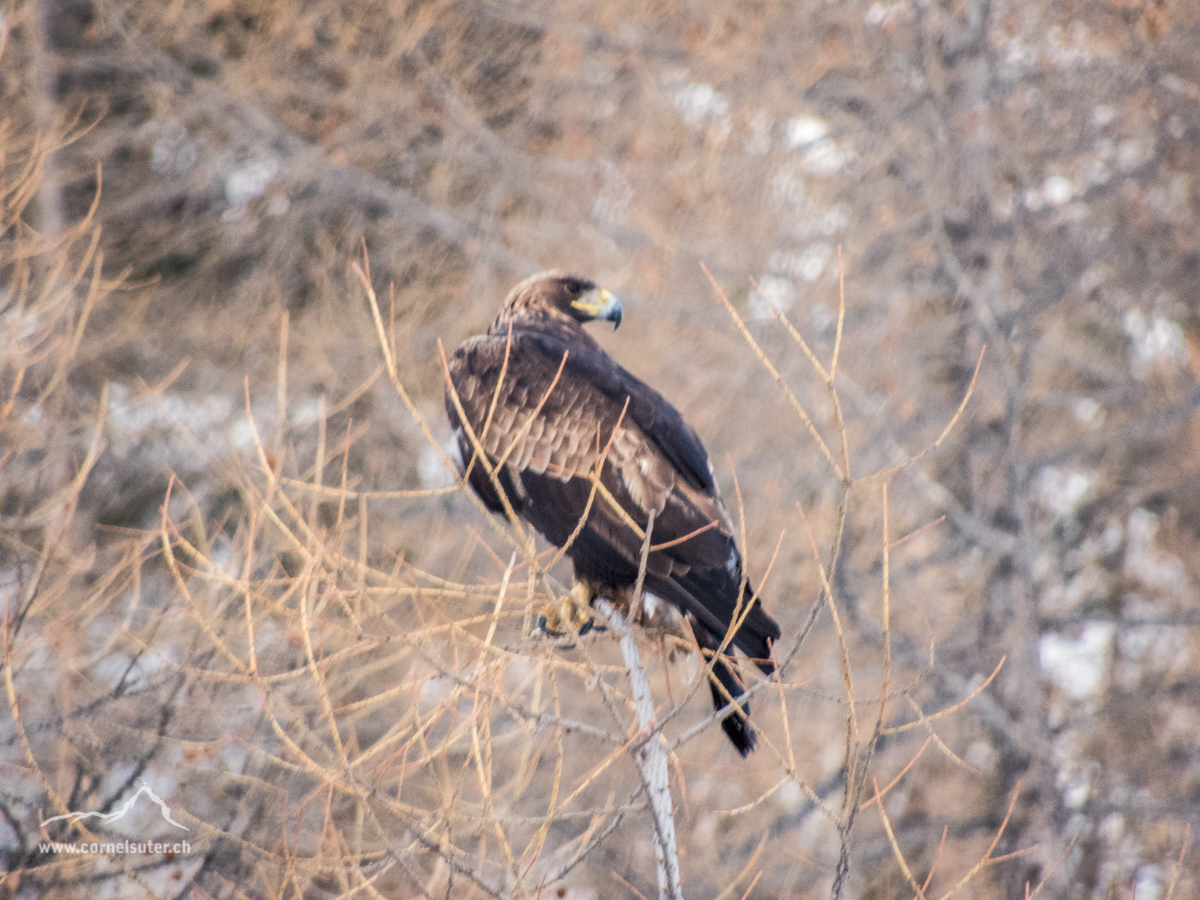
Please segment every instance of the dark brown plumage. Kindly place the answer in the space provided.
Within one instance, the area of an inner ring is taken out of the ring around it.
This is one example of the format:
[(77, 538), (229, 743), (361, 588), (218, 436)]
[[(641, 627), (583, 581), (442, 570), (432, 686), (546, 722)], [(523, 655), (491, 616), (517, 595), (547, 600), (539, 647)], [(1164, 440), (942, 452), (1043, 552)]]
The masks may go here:
[[(742, 621), (730, 643), (751, 657), (765, 674), (772, 673), (771, 644), (781, 635), (777, 624), (763, 609), (747, 581), (744, 596), (742, 562), (729, 515), (721, 499), (706, 452), (695, 432), (665, 398), (620, 366), (581, 328), (583, 323), (597, 318), (620, 324), (621, 306), (615, 297), (585, 279), (560, 272), (545, 272), (521, 282), (509, 294), (487, 333), (467, 340), (450, 359), (450, 377), (468, 425), (487, 455), (488, 467), (480, 464), (449, 390), (445, 405), (461, 451), (469, 483), (491, 511), (504, 514), (504, 504), (487, 468), (493, 468), (512, 509), (557, 547), (567, 544), (587, 509), (594, 469), (607, 446), (600, 481), (612, 499), (596, 494), (585, 522), (566, 551), (589, 601), (600, 594), (618, 603), (632, 592), (638, 571), (643, 539), (627, 523), (626, 516), (644, 530), (653, 510), (652, 544), (644, 583), (645, 591), (671, 602), (688, 617), (698, 644), (710, 654), (717, 651), (735, 619)], [(744, 692), (735, 664), (727, 651), (714, 662), (711, 689), (716, 710), (724, 709)], [(743, 756), (752, 751), (756, 739), (744, 704), (723, 719), (724, 730)], [(500, 380), (511, 330), (507, 372)]]

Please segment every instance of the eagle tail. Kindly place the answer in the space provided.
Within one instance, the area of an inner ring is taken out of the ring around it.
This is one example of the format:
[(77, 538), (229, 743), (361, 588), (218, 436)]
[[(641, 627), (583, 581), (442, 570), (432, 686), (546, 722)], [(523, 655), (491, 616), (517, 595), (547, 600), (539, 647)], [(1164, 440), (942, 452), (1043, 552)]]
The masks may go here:
[[(716, 657), (711, 670), (710, 685), (715, 711), (720, 712), (730, 706), (729, 697), (740, 702), (722, 721), (723, 730), (742, 756), (747, 756), (756, 746), (756, 734), (749, 721), (749, 703), (740, 699), (744, 693), (743, 681), (733, 657), (734, 647), (747, 654), (764, 674), (771, 675), (775, 669), (771, 657), (772, 643), (780, 637), (780, 627), (764, 610), (748, 583), (745, 590), (753, 603), (725, 651), (717, 654), (725, 638), (725, 630), (718, 631), (701, 616), (708, 606), (697, 597), (738, 597), (742, 591), (741, 582), (724, 569), (707, 571), (694, 569), (682, 578), (660, 578), (648, 573), (645, 586), (649, 592), (669, 600), (685, 613), (697, 642), (707, 658)], [(727, 608), (736, 612), (736, 604), (730, 601)]]
[[(750, 710), (748, 701), (739, 701), (740, 710), (736, 708), (723, 718), (721, 723), (724, 732), (742, 757), (747, 757), (756, 747), (756, 733), (749, 721)], [(726, 695), (738, 700), (744, 692), (738, 675), (725, 658), (718, 658), (713, 665), (710, 686), (715, 710), (719, 712), (731, 705)]]
[[(741, 621), (731, 643), (750, 658), (765, 675), (773, 675), (772, 644), (782, 636), (779, 625), (764, 609), (752, 584), (747, 582), (744, 589), (744, 598), (749, 598), (750, 610), (740, 606), (737, 598), (743, 594), (740, 577), (723, 568), (707, 570), (693, 569), (683, 577), (664, 585), (650, 585), (649, 590), (672, 599), (681, 609), (694, 611), (695, 606), (710, 606), (703, 598), (727, 598), (717, 616), (727, 621), (735, 616)], [(724, 637), (723, 633), (711, 646), (705, 645), (707, 649), (716, 649)]]
[(730, 698), (738, 702), (721, 721), (722, 728), (741, 756), (746, 757), (754, 750), (756, 743), (756, 733), (749, 721), (750, 709), (748, 701), (741, 700), (744, 693), (744, 686), (735, 661), (729, 655), (717, 652), (722, 642), (722, 638), (692, 618), (693, 632), (700, 647), (706, 652), (705, 657), (715, 655), (709, 679), (714, 708), (719, 713), (731, 707)]

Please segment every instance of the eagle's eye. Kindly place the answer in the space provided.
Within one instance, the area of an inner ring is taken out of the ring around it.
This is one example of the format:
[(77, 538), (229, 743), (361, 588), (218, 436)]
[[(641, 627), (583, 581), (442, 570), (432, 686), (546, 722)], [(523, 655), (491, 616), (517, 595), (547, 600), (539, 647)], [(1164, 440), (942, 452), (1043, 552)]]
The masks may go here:
[(581, 283), (572, 279), (566, 281), (565, 284), (566, 290), (572, 295), (578, 295), (582, 289)]

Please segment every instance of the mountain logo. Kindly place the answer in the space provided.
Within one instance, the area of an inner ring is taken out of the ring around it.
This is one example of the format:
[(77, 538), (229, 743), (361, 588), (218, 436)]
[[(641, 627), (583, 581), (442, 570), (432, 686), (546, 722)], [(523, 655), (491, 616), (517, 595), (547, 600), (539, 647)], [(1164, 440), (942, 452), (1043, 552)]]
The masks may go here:
[(74, 823), (92, 818), (96, 818), (105, 824), (117, 821), (129, 813), (137, 800), (143, 795), (147, 795), (159, 808), (164, 819), (173, 826), (186, 831), (190, 830), (172, 817), (170, 808), (148, 785), (144, 785), (117, 810), (111, 813), (89, 812), (71, 812), (55, 816), (43, 821), (43, 827), (55, 821), (64, 820)]

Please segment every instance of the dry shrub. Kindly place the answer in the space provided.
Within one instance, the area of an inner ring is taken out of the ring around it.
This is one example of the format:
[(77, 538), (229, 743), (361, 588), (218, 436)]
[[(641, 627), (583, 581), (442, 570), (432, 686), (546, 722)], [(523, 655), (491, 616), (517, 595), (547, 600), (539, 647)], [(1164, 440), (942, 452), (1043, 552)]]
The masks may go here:
[[(387, 493), (359, 491), (348, 462), (358, 431), (327, 435), (326, 422), (357, 395), (319, 411), (314, 458), (301, 461), (283, 419), (266, 446), (248, 403), (256, 459), (230, 474), (234, 487), (215, 518), (173, 478), (156, 528), (90, 530), (73, 522), (76, 503), (103, 443), (104, 394), (89, 408), (67, 378), (89, 311), (118, 283), (104, 280), (90, 216), (51, 241), (23, 223), (48, 145), (6, 146), (8, 323), (3, 430), (6, 439), (4, 671), (9, 698), (5, 756), (18, 777), (5, 781), (4, 813), (16, 838), (6, 855), (7, 887), (15, 896), (73, 896), (86, 886), (108, 896), (157, 896), (195, 891), (214, 896), (350, 895), (515, 896), (606, 894), (620, 881), (649, 894), (655, 832), (635, 752), (652, 744), (668, 755), (676, 794), (684, 884), (693, 895), (765, 892), (795, 895), (845, 890), (858, 813), (881, 802), (901, 778), (877, 785), (879, 754), (905, 770), (934, 741), (935, 723), (963, 705), (916, 716), (896, 703), (911, 702), (921, 678), (896, 687), (888, 623), (887, 562), (892, 544), (884, 526), (877, 549), (884, 566), (879, 642), (864, 642), (844, 629), (833, 575), (851, 498), (886, 517), (886, 477), (853, 482), (848, 476), (849, 445), (835, 391), (836, 360), (822, 365), (785, 321), (830, 394), (837, 448), (829, 451), (800, 402), (788, 392), (806, 440), (815, 438), (843, 490), (827, 548), (811, 543), (822, 588), (802, 631), (781, 643), (781, 678), (751, 686), (763, 743), (745, 773), (744, 801), (714, 818), (689, 802), (688, 771), (723, 743), (713, 715), (691, 699), (705, 677), (694, 656), (642, 641), (653, 662), (656, 725), (641, 730), (612, 635), (577, 636), (569, 649), (532, 633), (531, 618), (562, 592), (548, 558), (490, 517), (491, 533), (457, 538), (487, 551), (490, 575), (465, 582), (459, 573), (420, 569), (372, 541), (370, 506), (396, 502), (421, 520), (423, 506), (463, 488)], [(815, 700), (845, 721), (845, 760), (835, 778), (817, 785), (807, 758), (813, 737), (804, 727)], [(145, 854), (52, 852), (44, 842), (109, 842), (120, 838), (187, 843), (187, 851)], [(826, 696), (803, 661), (815, 638), (839, 659), (843, 697)], [(810, 818), (818, 820), (820, 858), (803, 863), (769, 849)], [(388, 374), (435, 449), (437, 443), (407, 396), (396, 360), (395, 316), (376, 316)], [(76, 811), (121, 812), (144, 786), (169, 799), (170, 819), (145, 802), (111, 823), (71, 816), (42, 827), (39, 822)], [(762, 814), (797, 786), (806, 810), (784, 827), (763, 827)], [(771, 373), (777, 374), (715, 282), (716, 292)], [(285, 316), (278, 390), (286, 398), (287, 321)], [(75, 448), (73, 466), (43, 448)], [(89, 425), (63, 434), (58, 423), (75, 420)], [(833, 627), (815, 627), (828, 608)], [(888, 839), (904, 859), (885, 815)]]

